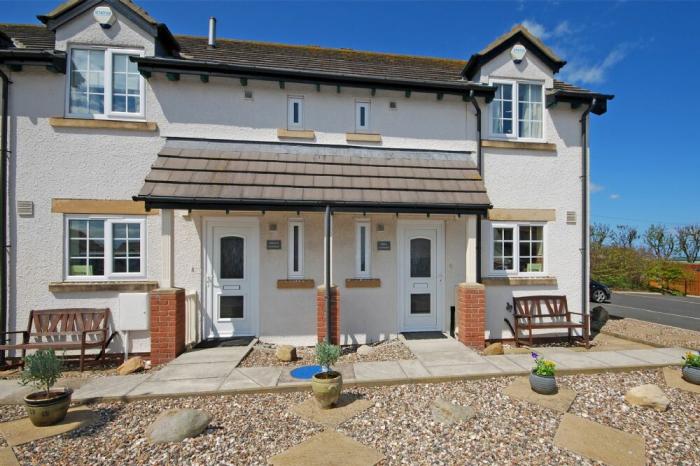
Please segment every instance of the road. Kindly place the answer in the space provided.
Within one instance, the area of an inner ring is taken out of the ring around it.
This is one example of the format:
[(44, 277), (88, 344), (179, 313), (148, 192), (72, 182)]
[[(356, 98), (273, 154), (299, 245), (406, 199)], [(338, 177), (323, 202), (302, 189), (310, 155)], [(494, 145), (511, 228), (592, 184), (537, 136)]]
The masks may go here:
[[(627, 317), (640, 320), (700, 331), (700, 297), (669, 296), (657, 294), (613, 292), (611, 303), (603, 303), (606, 310), (613, 316)], [(597, 305), (592, 302), (592, 306)]]

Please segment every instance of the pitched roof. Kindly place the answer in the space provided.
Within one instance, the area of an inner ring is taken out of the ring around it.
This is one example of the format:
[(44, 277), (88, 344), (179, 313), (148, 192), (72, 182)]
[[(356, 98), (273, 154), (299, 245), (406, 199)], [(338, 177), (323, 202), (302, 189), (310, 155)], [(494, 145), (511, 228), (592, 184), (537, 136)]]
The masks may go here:
[[(67, 12), (85, 2), (87, 0), (68, 0), (61, 4), (60, 4), (48, 13), (44, 15), (39, 15), (38, 18), (44, 23), (61, 15)], [(117, 0), (126, 6), (148, 23), (155, 25), (160, 24), (142, 8), (136, 4), (131, 0)]]
[(342, 208), (392, 211), (409, 210), (428, 212), (463, 212), (487, 209), (490, 204), (484, 184), (468, 153), (453, 153), (330, 146), (201, 141), (169, 139), (159, 154), (139, 194), (133, 199), (144, 200), (149, 207), (178, 206), (182, 208), (261, 208), (275, 206), (304, 210), (327, 205)]
[(0, 24), (0, 34), (6, 35), (10, 40), (10, 44), (7, 45), (8, 48), (20, 48), (42, 50), (53, 50), (55, 45), (55, 34), (44, 26), (21, 24)]

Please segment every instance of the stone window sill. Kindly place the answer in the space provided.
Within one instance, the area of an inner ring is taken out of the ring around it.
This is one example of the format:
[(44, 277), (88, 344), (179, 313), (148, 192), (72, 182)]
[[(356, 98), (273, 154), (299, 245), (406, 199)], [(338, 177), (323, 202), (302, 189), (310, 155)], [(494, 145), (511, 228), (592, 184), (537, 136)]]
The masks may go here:
[(378, 143), (382, 143), (382, 138), (380, 134), (372, 133), (346, 133), (346, 142), (359, 142)]
[(93, 282), (87, 281), (64, 281), (62, 282), (53, 282), (49, 283), (49, 292), (54, 293), (96, 292), (114, 291), (115, 292), (147, 292), (157, 288), (159, 284), (157, 281), (97, 281)]
[(157, 123), (153, 122), (139, 121), (117, 120), (83, 119), (77, 118), (50, 117), (49, 122), (52, 127), (69, 128), (104, 129), (126, 130), (129, 131), (154, 132), (158, 130)]
[(546, 151), (556, 152), (556, 145), (551, 143), (529, 142), (523, 141), (497, 140), (492, 139), (490, 140), (482, 140), (482, 147), (487, 148), (493, 148), (516, 149), (523, 150)]
[(277, 280), (277, 289), (310, 289), (315, 288), (315, 281), (312, 279), (284, 279), (280, 280)]
[(345, 280), (345, 288), (377, 288), (381, 287), (381, 280), (377, 278), (349, 278)]
[(484, 277), (481, 282), (487, 286), (557, 286), (557, 279), (554, 277)]
[(291, 130), (280, 128), (277, 131), (277, 137), (281, 139), (300, 139), (311, 140), (315, 139), (315, 132), (312, 130)]

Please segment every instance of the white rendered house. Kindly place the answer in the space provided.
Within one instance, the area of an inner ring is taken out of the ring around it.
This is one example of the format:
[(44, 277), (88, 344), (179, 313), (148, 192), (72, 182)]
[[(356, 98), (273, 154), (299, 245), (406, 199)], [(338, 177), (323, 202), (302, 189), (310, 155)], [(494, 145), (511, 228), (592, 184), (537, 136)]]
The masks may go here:
[(7, 93), (3, 160), (6, 164), (5, 242), (8, 246), (3, 291), (4, 328), (22, 331), (32, 308), (109, 307), (120, 338), (113, 343), (113, 351), (150, 352), (155, 361), (166, 361), (197, 340), (254, 335), (264, 341), (309, 345), (328, 334), (342, 345), (375, 341), (412, 331), (452, 331), (466, 344), (482, 348), (485, 340), (511, 339), (511, 304), (514, 296), (550, 294), (566, 295), (571, 309), (587, 313), (587, 123), (590, 113), (603, 114), (612, 96), (582, 89), (554, 79), (565, 62), (520, 25), (465, 61), (221, 39), (211, 23), (209, 37), (176, 36), (132, 2), (124, 0), (69, 1), (42, 17), (40, 25), (0, 25), (0, 68)]

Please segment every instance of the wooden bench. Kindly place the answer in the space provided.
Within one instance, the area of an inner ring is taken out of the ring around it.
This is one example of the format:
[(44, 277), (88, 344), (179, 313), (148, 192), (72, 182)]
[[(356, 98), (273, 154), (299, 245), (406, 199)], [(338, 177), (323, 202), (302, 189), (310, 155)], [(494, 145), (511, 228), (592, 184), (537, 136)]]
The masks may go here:
[[(583, 339), (586, 347), (589, 348), (589, 315), (569, 311), (566, 296), (560, 296), (542, 295), (536, 296), (513, 297), (513, 307), (515, 339), (516, 346), (520, 345), (520, 334), (521, 330), (528, 332), (529, 336), (528, 342), (531, 347), (533, 343), (533, 329), (567, 329), (569, 341), (572, 342), (572, 333), (574, 329), (582, 328)], [(572, 315), (578, 315), (582, 317), (582, 323), (572, 321)]]
[(30, 311), (28, 327), (26, 331), (7, 332), (3, 335), (22, 335), (22, 342), (13, 344), (0, 344), (0, 350), (21, 350), (22, 356), (21, 366), (23, 366), (27, 350), (49, 349), (60, 350), (80, 350), (80, 371), (83, 371), (85, 363), (85, 349), (90, 348), (100, 348), (100, 351), (92, 362), (96, 362), (105, 355), (106, 348), (114, 337), (116, 332), (109, 334), (110, 309), (72, 308), (74, 309), (65, 309), (35, 310)]

